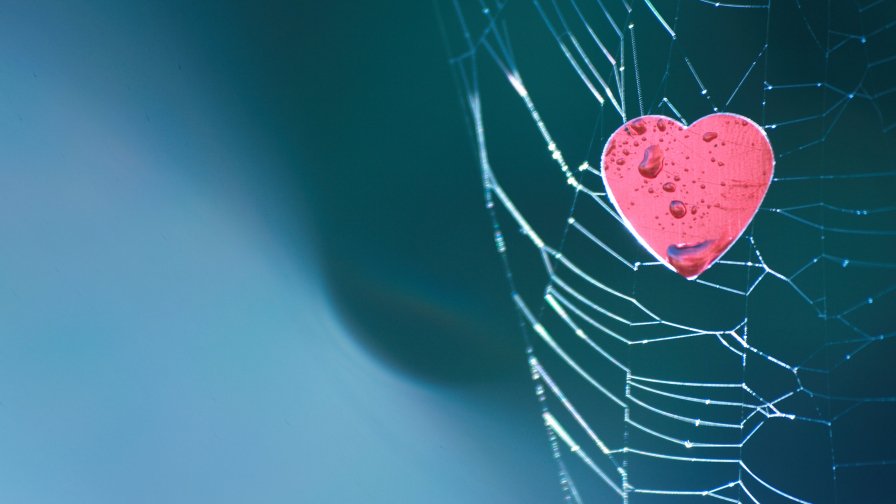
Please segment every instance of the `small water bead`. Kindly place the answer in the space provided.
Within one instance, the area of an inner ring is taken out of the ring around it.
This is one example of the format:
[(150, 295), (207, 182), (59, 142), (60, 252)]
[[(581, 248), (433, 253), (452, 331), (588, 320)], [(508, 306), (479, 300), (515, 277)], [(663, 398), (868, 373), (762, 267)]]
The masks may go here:
[(648, 192), (652, 194), (654, 193), (654, 189), (652, 187), (648, 189)]
[(673, 200), (669, 206), (669, 211), (672, 216), (677, 219), (683, 218), (687, 214), (687, 209), (686, 205), (682, 202), (678, 200)]
[(700, 184), (700, 188), (703, 189), (705, 189), (706, 185), (705, 187), (705, 184)]
[(629, 155), (630, 153), (631, 152), (627, 149), (623, 149), (622, 153), (625, 155)]
[(645, 149), (644, 157), (638, 168), (640, 174), (647, 178), (656, 178), (662, 169), (664, 155), (662, 149), (656, 145), (652, 145)]
[(676, 175), (673, 178), (673, 180), (678, 181), (680, 181), (680, 176)]
[(690, 210), (690, 211), (692, 215), (696, 215), (698, 210), (697, 207), (698, 206), (692, 206)]
[(632, 130), (638, 135), (643, 135), (646, 131), (646, 126), (641, 119), (637, 119), (629, 125)]
[(715, 132), (705, 132), (702, 138), (704, 142), (710, 142), (718, 137), (718, 134)]
[(625, 159), (621, 157), (617, 159), (616, 162), (617, 165), (624, 165), (625, 163)]
[(658, 130), (661, 131), (665, 131), (666, 127), (665, 121), (661, 118), (657, 120), (656, 125)]
[(671, 182), (667, 182), (663, 184), (662, 189), (667, 192), (674, 192), (676, 188), (675, 184)]

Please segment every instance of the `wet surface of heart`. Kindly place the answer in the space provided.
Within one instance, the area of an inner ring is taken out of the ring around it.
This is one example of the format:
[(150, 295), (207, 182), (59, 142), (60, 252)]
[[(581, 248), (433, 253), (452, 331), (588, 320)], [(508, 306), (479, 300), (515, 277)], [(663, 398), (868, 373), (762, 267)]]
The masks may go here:
[(624, 124), (609, 138), (602, 156), (602, 174), (607, 193), (629, 229), (643, 246), (664, 264), (688, 279), (694, 279), (709, 267), (730, 248), (751, 221), (766, 193), (773, 174), (774, 158), (770, 144), (762, 128), (746, 118), (735, 114), (719, 113), (704, 117), (687, 127), (668, 117), (653, 115), (636, 118)]

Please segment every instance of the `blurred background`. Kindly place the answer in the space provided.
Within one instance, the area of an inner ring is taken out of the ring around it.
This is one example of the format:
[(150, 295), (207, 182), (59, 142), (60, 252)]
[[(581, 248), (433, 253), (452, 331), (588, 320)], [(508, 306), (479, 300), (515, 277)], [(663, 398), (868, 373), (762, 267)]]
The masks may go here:
[(481, 183), (431, 2), (125, 2), (77, 1), (4, 3), (0, 17), (0, 210), (0, 501), (25, 503), (176, 502), (546, 502), (558, 498), (556, 473), (533, 399), (517, 327), (482, 205)]

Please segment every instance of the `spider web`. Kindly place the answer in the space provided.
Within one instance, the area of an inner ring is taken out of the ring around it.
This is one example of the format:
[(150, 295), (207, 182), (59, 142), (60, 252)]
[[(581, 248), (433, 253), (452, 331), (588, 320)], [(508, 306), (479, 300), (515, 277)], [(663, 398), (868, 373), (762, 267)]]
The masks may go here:
[[(520, 318), (527, 358), (565, 500), (573, 502), (687, 502), (711, 499), (732, 502), (879, 502), (892, 500), (886, 482), (896, 476), (896, 394), (894, 310), (896, 306), (896, 165), (892, 151), (896, 126), (896, 11), (884, 0), (830, 2), (772, 1), (541, 0), (511, 2), (482, 0), (437, 4), (480, 167), (486, 206), (494, 227), (494, 238)], [(686, 281), (654, 260), (625, 229), (601, 182), (600, 151), (608, 136), (627, 119), (646, 114), (664, 114), (687, 124), (715, 111), (740, 113), (763, 125), (776, 152), (776, 175), (752, 224), (726, 255), (696, 281)]]

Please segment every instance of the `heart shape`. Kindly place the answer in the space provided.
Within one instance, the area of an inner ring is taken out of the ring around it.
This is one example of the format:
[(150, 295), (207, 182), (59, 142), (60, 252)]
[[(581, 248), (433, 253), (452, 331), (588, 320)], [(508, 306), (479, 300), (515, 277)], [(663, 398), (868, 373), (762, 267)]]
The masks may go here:
[(603, 181), (608, 195), (627, 228), (648, 251), (669, 268), (690, 280), (694, 279), (719, 259), (741, 235), (757, 211), (766, 193), (773, 174), (774, 158), (771, 146), (763, 129), (748, 118), (732, 113), (718, 113), (706, 116), (687, 126), (665, 116), (647, 115), (626, 122), (611, 135), (604, 148), (601, 161)]

